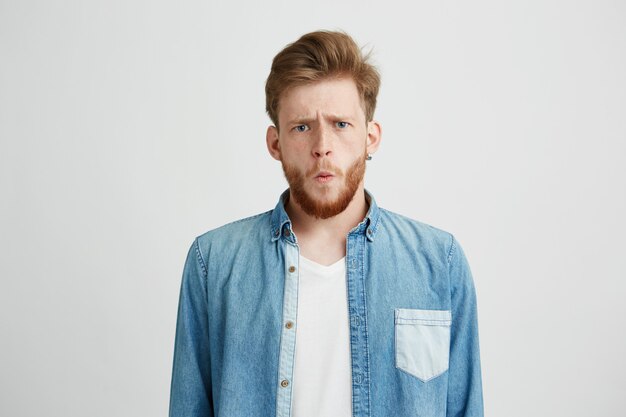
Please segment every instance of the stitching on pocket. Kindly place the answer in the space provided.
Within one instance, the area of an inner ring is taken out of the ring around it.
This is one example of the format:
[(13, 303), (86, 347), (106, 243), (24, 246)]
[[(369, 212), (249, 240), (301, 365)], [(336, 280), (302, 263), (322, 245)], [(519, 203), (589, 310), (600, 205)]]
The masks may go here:
[(394, 332), (394, 360), (396, 368), (418, 379), (423, 382), (427, 382), (439, 376), (447, 371), (449, 367), (449, 354), (451, 315), (451, 310), (395, 309)]

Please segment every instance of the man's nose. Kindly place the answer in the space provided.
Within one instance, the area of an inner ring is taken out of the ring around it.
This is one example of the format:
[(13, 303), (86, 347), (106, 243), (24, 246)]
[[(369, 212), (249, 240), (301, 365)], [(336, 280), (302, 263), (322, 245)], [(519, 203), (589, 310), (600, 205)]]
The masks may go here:
[(326, 127), (320, 126), (317, 132), (314, 145), (312, 151), (315, 157), (319, 158), (323, 156), (329, 156), (332, 150), (332, 140), (330, 132), (328, 132)]

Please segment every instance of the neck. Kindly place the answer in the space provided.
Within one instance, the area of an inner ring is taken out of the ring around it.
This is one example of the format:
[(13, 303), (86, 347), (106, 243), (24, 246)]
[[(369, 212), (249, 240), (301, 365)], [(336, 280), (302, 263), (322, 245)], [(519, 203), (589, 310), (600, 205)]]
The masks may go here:
[(330, 218), (324, 219), (320, 219), (305, 213), (299, 205), (290, 197), (288, 201), (285, 205), (285, 209), (292, 223), (293, 231), (299, 237), (315, 235), (323, 235), (341, 237), (345, 238), (348, 233), (364, 219), (370, 206), (365, 197), (364, 184), (361, 182), (352, 200), (344, 211)]

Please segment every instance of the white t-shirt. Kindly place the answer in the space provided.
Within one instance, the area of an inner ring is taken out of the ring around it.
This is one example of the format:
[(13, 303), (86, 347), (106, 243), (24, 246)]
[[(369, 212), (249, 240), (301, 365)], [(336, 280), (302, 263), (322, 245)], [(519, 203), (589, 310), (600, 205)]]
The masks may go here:
[(330, 266), (322, 265), (300, 256), (299, 261), (299, 279), (294, 372), (293, 383), (293, 417), (351, 417), (352, 411), (351, 364), (349, 338), (349, 322), (347, 298), (345, 257)]

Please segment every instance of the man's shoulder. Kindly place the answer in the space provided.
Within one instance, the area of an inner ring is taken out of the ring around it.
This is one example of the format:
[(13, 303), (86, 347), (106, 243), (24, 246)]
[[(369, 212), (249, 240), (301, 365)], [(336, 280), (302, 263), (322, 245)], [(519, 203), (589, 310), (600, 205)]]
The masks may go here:
[(401, 236), (405, 238), (414, 239), (440, 246), (445, 249), (450, 247), (454, 238), (450, 232), (422, 221), (392, 211), (384, 208), (380, 208), (380, 227), (383, 227), (387, 232), (393, 236)]
[(270, 218), (272, 210), (267, 211), (233, 221), (207, 231), (196, 237), (200, 248), (209, 246), (213, 243), (218, 242), (225, 244), (248, 240), (263, 233), (267, 234), (270, 229)]

